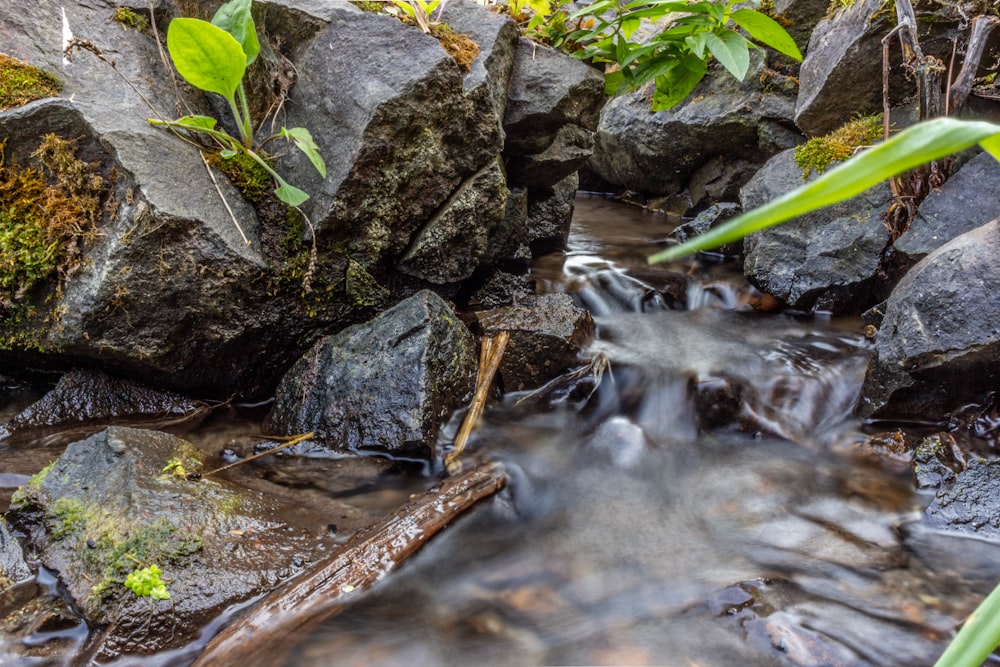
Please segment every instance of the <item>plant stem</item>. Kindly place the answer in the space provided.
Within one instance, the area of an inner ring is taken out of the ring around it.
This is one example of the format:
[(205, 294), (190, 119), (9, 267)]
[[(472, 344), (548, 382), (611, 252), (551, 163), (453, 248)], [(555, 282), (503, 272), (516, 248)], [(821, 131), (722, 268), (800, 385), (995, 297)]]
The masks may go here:
[(251, 149), (253, 145), (253, 131), (250, 116), (249, 108), (244, 86), (240, 81), (237, 91), (242, 112), (242, 123), (240, 127), (244, 146)]

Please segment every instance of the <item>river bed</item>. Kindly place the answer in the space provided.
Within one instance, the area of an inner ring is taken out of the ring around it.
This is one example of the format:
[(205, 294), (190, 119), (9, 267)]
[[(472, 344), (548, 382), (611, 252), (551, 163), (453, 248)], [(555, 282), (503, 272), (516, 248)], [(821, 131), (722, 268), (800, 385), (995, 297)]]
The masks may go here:
[[(958, 624), (1000, 577), (1000, 550), (988, 543), (939, 533), (921, 526), (921, 510), (932, 498), (915, 490), (909, 465), (870, 457), (861, 445), (873, 427), (852, 416), (870, 350), (860, 319), (763, 312), (768, 301), (742, 281), (738, 265), (708, 258), (692, 263), (650, 267), (644, 261), (672, 226), (665, 218), (595, 196), (579, 195), (568, 250), (539, 259), (531, 270), (539, 292), (568, 292), (594, 315), (599, 331), (589, 356), (608, 361), (531, 393), (508, 394), (490, 406), (470, 442), (468, 458), (499, 458), (511, 472), (510, 489), (451, 526), (402, 567), (323, 626), (300, 638), (293, 654), (276, 661), (262, 652), (260, 665), (666, 664), (671, 665), (932, 665)], [(319, 459), (272, 456), (236, 468), (226, 476), (285, 498), (291, 512), (310, 512), (340, 540), (426, 486), (430, 471), (418, 464), (380, 459)], [(222, 408), (198, 425), (166, 425), (221, 460), (253, 451), (266, 405)], [(8, 450), (0, 472), (0, 486), (8, 494), (59, 453), (68, 436)], [(33, 664), (72, 664), (87, 628), (68, 621), (60, 637), (21, 632), (8, 621), (0, 647), (13, 656), (12, 641), (52, 642)], [(46, 572), (3, 611), (24, 614), (28, 598), (66, 606)], [(181, 665), (193, 659), (205, 638), (184, 650), (120, 664)], [(27, 390), (4, 407), (9, 414), (35, 397)], [(444, 437), (454, 433), (457, 415)]]

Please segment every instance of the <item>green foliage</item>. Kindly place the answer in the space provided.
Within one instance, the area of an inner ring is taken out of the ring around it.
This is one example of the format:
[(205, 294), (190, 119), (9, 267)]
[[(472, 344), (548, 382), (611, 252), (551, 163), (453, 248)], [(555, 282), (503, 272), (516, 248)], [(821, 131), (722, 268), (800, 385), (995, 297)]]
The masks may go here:
[(251, 13), (251, 0), (230, 0), (217, 11), (211, 22), (193, 18), (177, 18), (172, 21), (167, 31), (167, 47), (178, 73), (190, 84), (204, 91), (219, 94), (227, 101), (240, 134), (239, 140), (217, 126), (216, 119), (205, 116), (185, 116), (173, 121), (149, 120), (151, 124), (206, 135), (214, 139), (220, 147), (220, 156), (228, 160), (240, 154), (254, 161), (272, 177), (277, 186), (274, 195), (288, 206), (299, 206), (309, 198), (308, 194), (286, 182), (260, 154), (260, 147), (277, 138), (287, 138), (304, 153), (322, 176), (326, 175), (325, 164), (309, 132), (304, 128), (282, 128), (280, 132), (255, 145), (251, 120), (243, 80), (247, 68), (258, 56), (260, 47)]
[(804, 180), (814, 170), (818, 173), (823, 173), (831, 163), (847, 160), (855, 153), (857, 148), (870, 145), (882, 138), (883, 132), (883, 122), (881, 113), (855, 119), (830, 133), (821, 137), (815, 137), (795, 148), (795, 162), (803, 171)]
[(431, 17), (432, 12), (441, 5), (441, 0), (394, 0), (395, 6), (399, 9), (427, 34), (431, 33), (434, 22)]
[(153, 565), (132, 571), (127, 577), (123, 585), (139, 597), (149, 597), (154, 600), (164, 600), (169, 599), (170, 595), (166, 588), (165, 582), (161, 578), (162, 572), (158, 566)]
[[(685, 0), (598, 0), (570, 15), (568, 19), (580, 21), (584, 27), (569, 35), (569, 39), (582, 44), (583, 48), (573, 54), (578, 57), (614, 65), (606, 74), (606, 92), (613, 94), (628, 92), (650, 82), (654, 82), (653, 111), (669, 109), (683, 101), (706, 74), (709, 60), (713, 57), (735, 78), (742, 80), (750, 67), (749, 48), (759, 48), (755, 41), (800, 61), (802, 56), (794, 42), (782, 26), (765, 14), (746, 7), (743, 0), (689, 2)], [(656, 34), (647, 39), (636, 39), (636, 32), (644, 26), (659, 26)]]
[(23, 105), (31, 101), (58, 95), (62, 85), (53, 75), (0, 52), (0, 110)]
[(968, 121), (949, 118), (937, 118), (913, 126), (882, 143), (859, 154), (819, 177), (761, 207), (745, 213), (703, 235), (649, 257), (649, 263), (662, 262), (740, 239), (753, 232), (773, 226), (809, 212), (852, 198), (880, 182), (924, 164), (944, 157), (978, 144), (1000, 161), (1000, 125), (981, 121)]

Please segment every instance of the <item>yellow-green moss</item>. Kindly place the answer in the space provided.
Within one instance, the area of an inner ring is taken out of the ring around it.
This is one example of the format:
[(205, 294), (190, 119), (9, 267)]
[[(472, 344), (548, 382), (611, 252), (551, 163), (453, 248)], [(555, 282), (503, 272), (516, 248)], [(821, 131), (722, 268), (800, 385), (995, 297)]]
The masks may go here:
[(7, 164), (3, 154), (4, 144), (0, 143), (0, 315), (24, 305), (27, 293), (37, 284), (68, 268), (80, 255), (79, 241), (93, 233), (101, 215), (101, 202), (106, 186), (95, 165), (85, 163), (74, 156), (74, 142), (51, 134), (44, 137), (38, 149), (33, 155), (39, 166)]
[(0, 110), (23, 105), (31, 101), (48, 97), (57, 96), (61, 88), (61, 84), (57, 78), (46, 72), (5, 54), (0, 53)]
[(266, 169), (256, 161), (240, 151), (230, 158), (224, 158), (217, 153), (205, 153), (206, 158), (211, 165), (226, 175), (233, 184), (244, 196), (248, 201), (256, 206), (261, 206), (274, 197), (273, 192), (274, 188), (273, 179)]
[(149, 21), (146, 17), (127, 7), (118, 7), (113, 11), (112, 20), (122, 25), (123, 29), (133, 28), (141, 32), (149, 28)]
[(40, 489), (42, 484), (46, 477), (55, 465), (55, 461), (52, 461), (40, 471), (30, 477), (29, 481), (15, 491), (11, 498), (11, 506), (15, 508), (22, 507), (32, 500)]
[(860, 117), (821, 137), (816, 137), (795, 148), (795, 162), (803, 171), (804, 179), (814, 170), (818, 173), (824, 172), (831, 163), (845, 160), (851, 157), (858, 147), (870, 145), (883, 137), (883, 123), (881, 113), (870, 116)]
[(468, 72), (479, 53), (479, 47), (468, 35), (456, 32), (446, 24), (439, 23), (431, 25), (431, 34), (438, 39), (444, 49), (455, 61), (463, 71)]

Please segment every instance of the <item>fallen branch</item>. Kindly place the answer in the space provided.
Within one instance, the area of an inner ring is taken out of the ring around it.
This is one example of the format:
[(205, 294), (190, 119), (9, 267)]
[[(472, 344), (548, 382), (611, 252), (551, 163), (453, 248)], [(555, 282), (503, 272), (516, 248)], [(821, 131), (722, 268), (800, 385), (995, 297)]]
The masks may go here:
[(462, 423), (456, 438), (453, 450), (444, 460), (444, 464), (448, 472), (452, 474), (460, 472), (461, 468), (458, 460), (464, 450), (473, 429), (478, 423), (482, 413), (497, 370), (511, 334), (507, 331), (500, 331), (496, 336), (484, 337), (481, 344), (479, 369), (474, 397), (471, 406)]
[(348, 601), (392, 571), (464, 511), (503, 488), (507, 481), (506, 472), (500, 463), (489, 461), (460, 476), (443, 481), (387, 517), (358, 532), (344, 545), (307, 573), (268, 595), (247, 614), (212, 639), (192, 667), (216, 667), (242, 664), (259, 666), (284, 664), (284, 658), (294, 641), (310, 630), (339, 613)]

